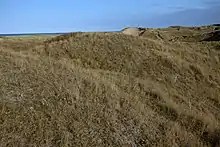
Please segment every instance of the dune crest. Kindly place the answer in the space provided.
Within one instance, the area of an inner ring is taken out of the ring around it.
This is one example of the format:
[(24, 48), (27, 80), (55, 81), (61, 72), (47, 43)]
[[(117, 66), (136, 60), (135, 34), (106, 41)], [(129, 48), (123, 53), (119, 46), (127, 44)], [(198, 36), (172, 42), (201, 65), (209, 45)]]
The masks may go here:
[[(149, 28), (127, 28), (118, 32), (77, 32), (56, 36), (1, 37), (0, 42), (0, 147), (13, 146), (95, 146), (99, 147), (110, 146), (135, 146), (139, 147), (152, 146), (183, 146), (216, 147), (220, 145), (220, 45), (220, 41), (213, 40), (211, 32), (215, 31), (217, 26), (203, 27), (183, 27), (175, 27), (153, 29)], [(208, 42), (204, 40), (208, 36)]]

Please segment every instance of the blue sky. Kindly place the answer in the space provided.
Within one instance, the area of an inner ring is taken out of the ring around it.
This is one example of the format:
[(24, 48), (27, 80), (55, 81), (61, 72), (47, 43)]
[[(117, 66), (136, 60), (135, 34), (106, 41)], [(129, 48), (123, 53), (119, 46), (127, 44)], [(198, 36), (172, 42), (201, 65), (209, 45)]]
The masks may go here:
[(9, 33), (24, 33), (59, 32), (82, 31), (106, 31), (119, 30), (125, 27), (131, 26), (154, 27), (166, 27), (170, 25), (195, 25), (215, 23), (220, 23), (220, 4), (220, 0), (111, 0), (107, 1), (101, 0), (37, 0), (0, 0), (0, 34)]

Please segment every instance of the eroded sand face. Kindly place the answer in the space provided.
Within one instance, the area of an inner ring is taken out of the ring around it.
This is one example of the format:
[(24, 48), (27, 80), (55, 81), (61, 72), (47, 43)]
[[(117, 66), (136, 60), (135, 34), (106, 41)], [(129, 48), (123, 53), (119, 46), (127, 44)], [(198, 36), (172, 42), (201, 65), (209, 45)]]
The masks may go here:
[(123, 34), (135, 36), (140, 36), (143, 32), (144, 34), (145, 29), (133, 27), (129, 27), (131, 28), (126, 28), (123, 30), (122, 31)]

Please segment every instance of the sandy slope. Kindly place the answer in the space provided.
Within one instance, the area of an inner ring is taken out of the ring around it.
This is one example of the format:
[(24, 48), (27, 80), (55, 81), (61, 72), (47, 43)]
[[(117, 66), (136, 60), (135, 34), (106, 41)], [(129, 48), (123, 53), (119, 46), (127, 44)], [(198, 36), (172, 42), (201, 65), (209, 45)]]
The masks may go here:
[(178, 29), (174, 27), (163, 29), (147, 29), (138, 36), (127, 35), (122, 33), (78, 33), (50, 38), (30, 38), (1, 38), (0, 43), (0, 143), (1, 147), (8, 146), (119, 146), (131, 144), (138, 146), (218, 146), (220, 138), (220, 60), (220, 41), (198, 42), (205, 33), (210, 32), (214, 28), (182, 28)]

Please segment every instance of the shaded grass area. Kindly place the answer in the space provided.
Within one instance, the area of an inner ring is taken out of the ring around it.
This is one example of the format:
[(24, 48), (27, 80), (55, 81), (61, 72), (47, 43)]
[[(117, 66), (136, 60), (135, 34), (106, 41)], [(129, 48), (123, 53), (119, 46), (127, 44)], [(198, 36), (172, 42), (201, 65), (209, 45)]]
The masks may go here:
[[(148, 30), (140, 37), (129, 36), (121, 33), (75, 33), (49, 38), (3, 38), (0, 42), (0, 146), (7, 146), (107, 146), (120, 146), (132, 144), (139, 146), (219, 146), (220, 134), (220, 76), (220, 68), (219, 64), (220, 53), (217, 48), (219, 42), (184, 42), (180, 40), (176, 42), (170, 41), (169, 37), (173, 36), (186, 35), (188, 30), (193, 34), (201, 30), (179, 27), (178, 35), (174, 32), (175, 28)], [(162, 37), (157, 38), (158, 32)]]

